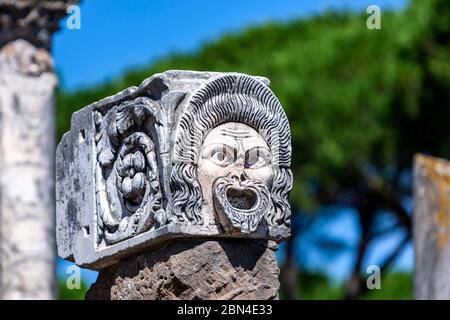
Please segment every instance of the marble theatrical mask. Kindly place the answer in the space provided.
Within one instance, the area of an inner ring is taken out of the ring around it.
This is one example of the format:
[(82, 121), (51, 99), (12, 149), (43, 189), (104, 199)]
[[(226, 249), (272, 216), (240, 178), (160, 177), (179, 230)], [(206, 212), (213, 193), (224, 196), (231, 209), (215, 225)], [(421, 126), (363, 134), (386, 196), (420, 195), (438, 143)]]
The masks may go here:
[(227, 233), (235, 232), (250, 233), (255, 231), (267, 212), (271, 210), (270, 188), (273, 177), (271, 162), (272, 158), (271, 152), (265, 140), (256, 130), (246, 124), (234, 122), (229, 122), (213, 128), (203, 141), (198, 167), (198, 179), (201, 186), (206, 207), (216, 211), (216, 216)]

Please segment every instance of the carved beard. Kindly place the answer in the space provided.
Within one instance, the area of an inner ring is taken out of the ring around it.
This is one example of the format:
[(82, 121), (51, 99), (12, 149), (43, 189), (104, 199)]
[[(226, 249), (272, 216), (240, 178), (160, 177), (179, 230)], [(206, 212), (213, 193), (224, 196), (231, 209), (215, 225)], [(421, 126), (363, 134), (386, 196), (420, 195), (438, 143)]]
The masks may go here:
[(218, 214), (220, 222), (228, 233), (232, 233), (238, 230), (244, 234), (250, 234), (256, 230), (262, 219), (271, 208), (272, 204), (269, 190), (266, 185), (259, 181), (247, 179), (245, 175), (242, 175), (241, 179), (234, 175), (234, 176), (220, 177), (215, 180), (213, 186), (213, 199), (214, 207)]

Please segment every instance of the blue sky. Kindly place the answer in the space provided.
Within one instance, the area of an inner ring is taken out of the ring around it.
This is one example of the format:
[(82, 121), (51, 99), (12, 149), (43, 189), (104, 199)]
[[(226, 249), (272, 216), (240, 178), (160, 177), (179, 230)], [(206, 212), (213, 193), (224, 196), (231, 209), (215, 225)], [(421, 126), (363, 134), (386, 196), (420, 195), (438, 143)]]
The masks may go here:
[(270, 21), (282, 21), (319, 13), (331, 9), (349, 9), (364, 13), (369, 4), (378, 4), (382, 10), (400, 8), (407, 4), (407, 0), (279, 0), (234, 0), (220, 1), (198, 0), (136, 0), (132, 1), (116, 0), (83, 0), (81, 6), (81, 30), (69, 30), (63, 20), (62, 30), (54, 36), (53, 51), (58, 72), (61, 76), (61, 87), (71, 90), (95, 84), (119, 75), (126, 69), (151, 63), (154, 59), (172, 52), (185, 52), (194, 50), (206, 41), (210, 41), (226, 32), (237, 32), (249, 26)]
[[(301, 264), (302, 268), (311, 271), (319, 271), (327, 274), (330, 280), (338, 283), (346, 279), (351, 273), (356, 257), (357, 246), (361, 236), (361, 232), (358, 221), (358, 214), (353, 208), (347, 207), (330, 207), (316, 213), (317, 217), (311, 227), (305, 232), (297, 236), (296, 241), (296, 252), (297, 261)], [(372, 242), (363, 261), (363, 270), (366, 270), (369, 265), (380, 265), (388, 254), (392, 252), (402, 240), (405, 235), (405, 230), (398, 229), (379, 237)], [(406, 246), (393, 263), (393, 270), (404, 271), (412, 271), (414, 255), (412, 243)], [(330, 254), (325, 251), (321, 250), (318, 244), (322, 239), (332, 239), (337, 240), (344, 245), (343, 249)], [(396, 224), (391, 214), (383, 214), (378, 217), (383, 220), (385, 226)], [(284, 258), (279, 255), (279, 259)]]
[[(271, 21), (282, 21), (317, 14), (332, 9), (348, 9), (364, 13), (368, 5), (377, 4), (382, 10), (403, 8), (409, 2), (405, 0), (317, 0), (313, 1), (295, 0), (230, 0), (224, 1), (192, 0), (186, 1), (176, 0), (137, 0), (133, 1), (115, 0), (83, 0), (81, 6), (81, 30), (68, 30), (64, 20), (62, 24), (62, 30), (54, 36), (53, 51), (57, 70), (61, 77), (60, 84), (63, 89), (72, 90), (97, 84), (120, 75), (127, 69), (150, 64), (157, 58), (173, 52), (191, 52), (207, 41), (211, 41), (227, 32), (238, 32), (251, 25), (255, 25)], [(357, 227), (356, 214), (350, 210), (341, 210), (331, 219), (317, 223), (316, 229), (299, 239), (298, 250), (307, 261), (309, 268), (322, 270), (338, 281), (346, 277), (354, 260), (354, 250), (349, 250), (327, 261), (306, 247), (315, 237), (325, 234), (335, 236), (352, 245), (358, 240), (359, 234)], [(402, 234), (397, 232), (388, 235), (372, 247), (365, 261), (365, 265), (375, 264), (400, 241)], [(413, 252), (411, 244), (401, 255), (396, 264), (397, 269), (412, 269)], [(66, 268), (71, 263), (60, 260), (58, 264), (58, 273), (60, 277), (67, 277)], [(89, 284), (95, 280), (97, 273), (83, 269), (82, 274)], [(304, 250), (310, 250), (305, 255)]]

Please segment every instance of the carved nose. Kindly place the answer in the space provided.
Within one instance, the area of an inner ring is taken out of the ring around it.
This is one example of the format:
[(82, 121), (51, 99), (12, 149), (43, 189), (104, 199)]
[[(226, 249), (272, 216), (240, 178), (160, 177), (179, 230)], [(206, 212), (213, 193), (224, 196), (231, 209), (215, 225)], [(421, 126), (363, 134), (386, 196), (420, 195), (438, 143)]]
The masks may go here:
[(246, 181), (247, 179), (248, 181), (248, 177), (246, 173), (245, 172), (241, 172), (241, 173), (231, 175), (231, 178), (238, 180), (242, 182)]

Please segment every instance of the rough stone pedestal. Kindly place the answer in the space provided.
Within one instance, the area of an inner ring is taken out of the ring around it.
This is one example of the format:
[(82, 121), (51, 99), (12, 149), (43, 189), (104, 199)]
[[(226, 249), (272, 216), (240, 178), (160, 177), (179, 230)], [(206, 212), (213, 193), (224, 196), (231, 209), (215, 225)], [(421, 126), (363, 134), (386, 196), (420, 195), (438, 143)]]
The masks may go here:
[(165, 300), (188, 299), (219, 299), (223, 300), (256, 299), (265, 300), (278, 298), (279, 280), (278, 282), (279, 270), (274, 253), (276, 246), (275, 242), (260, 240), (231, 240), (203, 240), (170, 242), (154, 251), (132, 258), (125, 260), (118, 264), (101, 271), (97, 282), (93, 284), (87, 293), (86, 299), (117, 300), (151, 300), (156, 299)]

